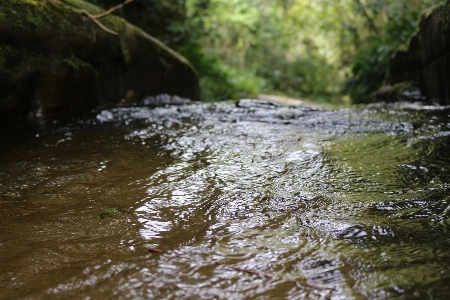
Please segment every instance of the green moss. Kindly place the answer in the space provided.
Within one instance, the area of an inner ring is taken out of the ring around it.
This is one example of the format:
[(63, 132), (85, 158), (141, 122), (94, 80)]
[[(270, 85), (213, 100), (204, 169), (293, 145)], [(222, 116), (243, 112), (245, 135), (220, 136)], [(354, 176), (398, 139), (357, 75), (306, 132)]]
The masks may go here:
[(18, 76), (31, 70), (37, 69), (51, 65), (60, 65), (69, 67), (76, 71), (83, 69), (87, 69), (92, 67), (89, 63), (71, 54), (48, 54), (32, 51), (23, 47), (8, 45), (0, 45), (0, 76), (3, 80), (14, 81)]
[(110, 15), (99, 19), (98, 19), (100, 22), (108, 28), (120, 33), (125, 31), (125, 24), (123, 19), (116, 16)]
[[(77, 28), (74, 24), (81, 24), (81, 14), (68, 9), (68, 5), (75, 8), (81, 8), (93, 14), (101, 13), (103, 10), (91, 4), (78, 0), (62, 0), (63, 4), (55, 2), (51, 0), (8, 0), (7, 4), (3, 5), (0, 9), (0, 30), (2, 30), (2, 24), (8, 24), (7, 29), (15, 28), (32, 32), (51, 32), (58, 36), (58, 32), (64, 33), (64, 35), (76, 34)], [(26, 45), (20, 46), (13, 46), (4, 44), (0, 46), (0, 76), (4, 79), (13, 80), (28, 68), (36, 68), (52, 64), (59, 64), (68, 66), (75, 70), (91, 67), (90, 64), (72, 54), (72, 49), (63, 49), (55, 58), (55, 54), (32, 50), (33, 48)], [(118, 31), (123, 30), (124, 26), (123, 20), (117, 17), (110, 16), (100, 19), (104, 25), (113, 30)], [(94, 24), (92, 28), (97, 30), (101, 34), (110, 35)], [(124, 52), (124, 56), (126, 60), (130, 60), (130, 52), (125, 47)]]
[(402, 95), (404, 92), (411, 91), (415, 90), (417, 86), (417, 83), (413, 82), (400, 82), (402, 83), (395, 84), (392, 88), (391, 94), (392, 93), (398, 95)]
[[(70, 6), (78, 9), (82, 9), (91, 14), (96, 15), (105, 11), (102, 8), (87, 2), (79, 0), (63, 0), (61, 1)], [(109, 15), (98, 19), (101, 23), (110, 29), (120, 32), (124, 30), (124, 20), (116, 16), (112, 15)]]
[(70, 22), (74, 17), (81, 18), (71, 11), (66, 9), (61, 4), (48, 0), (9, 0), (1, 9), (1, 20), (15, 27), (32, 31), (36, 31), (41, 28), (50, 27), (56, 28), (64, 26), (70, 26)]
[(0, 45), (0, 63), (7, 57), (9, 57), (11, 55), (12, 51), (11, 45), (7, 45), (3, 44), (4, 45)]
[(444, 29), (447, 30), (450, 26), (450, 3), (448, 2), (446, 2), (444, 6), (443, 4), (442, 10), (440, 22), (444, 25)]
[(0, 79), (3, 78), (10, 78), (12, 74), (11, 70), (7, 67), (8, 58), (11, 56), (11, 46), (7, 45), (0, 45)]
[[(61, 1), (71, 7), (78, 9), (82, 9), (91, 14), (96, 15), (105, 11), (102, 8), (87, 2), (79, 0), (63, 0)], [(99, 21), (108, 28), (117, 32), (124, 32), (124, 20), (116, 16), (108, 15), (97, 20)]]
[(63, 0), (60, 2), (62, 2), (75, 8), (82, 8), (82, 6), (80, 2), (75, 0)]
[(124, 44), (123, 42), (122, 47), (122, 51), (125, 62), (128, 63), (130, 61), (131, 57), (130, 51), (129, 50)]
[[(82, 9), (94, 15), (103, 12), (101, 8), (86, 2), (78, 0), (61, 0), (62, 4), (49, 0), (9, 0), (7, 4), (2, 7), (0, 13), (0, 21), (5, 21), (19, 28), (36, 31), (38, 29), (45, 27), (51, 27), (53, 31), (58, 28), (63, 28), (66, 30), (72, 28), (73, 21), (81, 18), (81, 14), (71, 10), (69, 7), (78, 9)], [(123, 20), (115, 16), (107, 16), (98, 20), (107, 27), (115, 31), (123, 31), (124, 27)], [(101, 31), (100, 27), (98, 30)]]
[(11, 45), (0, 45), (0, 78), (9, 80), (13, 77), (15, 72), (14, 71), (11, 67), (11, 62), (15, 57), (17, 53), (16, 53)]
[(87, 10), (86, 11), (93, 15), (98, 14), (105, 11), (97, 6), (85, 1), (77, 0), (63, 0), (61, 1), (68, 5), (75, 8)]
[[(90, 3), (79, 0), (61, 0), (61, 3), (55, 2), (51, 0), (9, 0), (5, 5), (0, 8), (0, 21), (18, 28), (36, 32), (43, 28), (47, 28), (53, 32), (58, 30), (66, 32), (72, 30), (74, 33), (77, 29), (73, 24), (79, 24), (82, 17), (81, 13), (69, 9), (73, 8), (85, 11), (93, 15), (102, 13), (104, 10)], [(125, 24), (123, 19), (113, 15), (109, 15), (98, 19), (103, 25), (112, 30), (121, 33), (125, 32)], [(96, 25), (92, 27), (102, 34), (109, 34)], [(85, 19), (85, 22), (94, 22)], [(0, 25), (0, 31), (2, 26)]]
[(428, 9), (425, 10), (422, 15), (422, 20), (425, 19), (429, 18), (434, 11), (440, 7), (443, 7), (444, 5), (444, 3), (439, 3), (441, 4), (437, 4), (433, 6)]
[(77, 57), (72, 55), (72, 56), (64, 58), (62, 58), (63, 63), (68, 66), (75, 70), (85, 69), (91, 67), (91, 65), (85, 61)]
[[(409, 42), (404, 44), (403, 44), (398, 47), (396, 52), (402, 51), (407, 52), (408, 52), (409, 48)], [(394, 54), (395, 56), (395, 53)]]

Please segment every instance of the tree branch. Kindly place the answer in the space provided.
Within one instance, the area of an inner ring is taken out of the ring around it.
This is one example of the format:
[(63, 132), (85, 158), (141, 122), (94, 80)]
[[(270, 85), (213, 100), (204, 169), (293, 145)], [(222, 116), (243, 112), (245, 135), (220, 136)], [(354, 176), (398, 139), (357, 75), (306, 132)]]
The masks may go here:
[(110, 14), (116, 10), (121, 8), (125, 5), (135, 0), (125, 0), (125, 2), (110, 9), (102, 13), (97, 15), (93, 15), (83, 9), (78, 9), (70, 6), (58, 0), (54, 0), (52, 1), (61, 5), (65, 6), (75, 12), (80, 14), (85, 15), (89, 18), (103, 30), (109, 33), (114, 35), (118, 35), (118, 33), (108, 28), (99, 21), (96, 19), (106, 16)]
[(94, 18), (100, 18), (110, 14), (115, 11), (121, 8), (125, 5), (134, 1), (135, 0), (126, 0), (125, 2), (114, 7), (113, 7), (106, 11), (102, 13), (97, 15), (93, 15)]
[(108, 28), (99, 21), (97, 20), (95, 16), (91, 15), (91, 14), (84, 10), (82, 10), (81, 13), (82, 14), (86, 15), (88, 17), (102, 29), (107, 32), (114, 35), (118, 35), (118, 33)]

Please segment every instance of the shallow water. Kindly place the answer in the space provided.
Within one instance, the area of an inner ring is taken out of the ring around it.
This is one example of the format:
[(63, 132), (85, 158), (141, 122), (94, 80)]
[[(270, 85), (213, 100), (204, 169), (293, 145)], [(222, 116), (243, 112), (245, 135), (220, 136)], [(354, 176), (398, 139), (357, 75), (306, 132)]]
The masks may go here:
[[(408, 104), (363, 106), (350, 109), (328, 110), (309, 107), (281, 107), (244, 100), (239, 108), (230, 103), (118, 108), (94, 112), (65, 122), (47, 120), (27, 130), (4, 134), (0, 147), (0, 299), (363, 299), (447, 299), (450, 295), (450, 108)], [(164, 252), (149, 252), (150, 247)]]

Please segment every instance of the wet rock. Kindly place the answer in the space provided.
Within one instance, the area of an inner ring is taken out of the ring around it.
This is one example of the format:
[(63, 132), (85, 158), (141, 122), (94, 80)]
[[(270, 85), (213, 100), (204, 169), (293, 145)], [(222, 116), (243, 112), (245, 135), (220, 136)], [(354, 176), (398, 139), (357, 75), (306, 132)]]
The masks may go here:
[(237, 107), (244, 108), (258, 108), (275, 109), (281, 107), (282, 105), (276, 102), (268, 100), (250, 99), (241, 99), (235, 104)]
[(387, 83), (393, 86), (400, 83), (408, 83), (418, 88), (426, 97), (429, 102), (443, 104), (450, 104), (450, 0), (434, 7), (423, 13), (418, 30), (412, 37), (407, 47), (398, 50), (391, 59), (390, 66), (387, 78)]
[(99, 106), (136, 101), (164, 93), (194, 100), (199, 98), (198, 76), (188, 61), (151, 36), (117, 16), (110, 15), (96, 19), (102, 24), (98, 24), (87, 14), (94, 15), (103, 12), (100, 8), (80, 0), (38, 0), (0, 0), (0, 123), (27, 116), (48, 115), (84, 110)]
[(422, 92), (415, 82), (411, 81), (407, 81), (403, 82), (400, 81), (393, 85), (388, 84), (383, 86), (370, 96), (373, 102), (385, 102), (408, 101), (425, 101), (426, 99)]

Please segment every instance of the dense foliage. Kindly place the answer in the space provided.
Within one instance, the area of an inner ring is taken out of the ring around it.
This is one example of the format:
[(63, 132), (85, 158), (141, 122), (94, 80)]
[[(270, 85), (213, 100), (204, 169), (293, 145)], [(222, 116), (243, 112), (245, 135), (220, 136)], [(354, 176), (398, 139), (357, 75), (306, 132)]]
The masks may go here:
[(362, 18), (364, 26), (358, 28), (357, 34), (352, 42), (355, 47), (350, 63), (351, 71), (351, 75), (347, 80), (344, 86), (344, 92), (348, 93), (354, 102), (367, 102), (371, 94), (379, 88), (385, 77), (388, 67), (389, 59), (395, 50), (406, 43), (417, 28), (421, 13), (425, 9), (440, 2), (439, 0), (400, 0), (367, 1), (367, 5), (363, 5), (362, 0), (357, 0), (355, 10)]
[[(353, 102), (363, 102), (368, 100), (370, 94), (380, 87), (386, 74), (389, 58), (395, 49), (407, 42), (410, 36), (416, 29), (422, 10), (440, 1), (437, 0), (228, 0), (136, 0), (119, 12), (127, 19), (160, 39), (188, 58), (200, 73), (204, 100), (220, 100), (240, 97), (244, 94), (275, 93), (317, 100), (324, 99), (342, 99), (343, 94), (350, 95)], [(119, 4), (123, 0), (90, 0), (107, 8)]]

